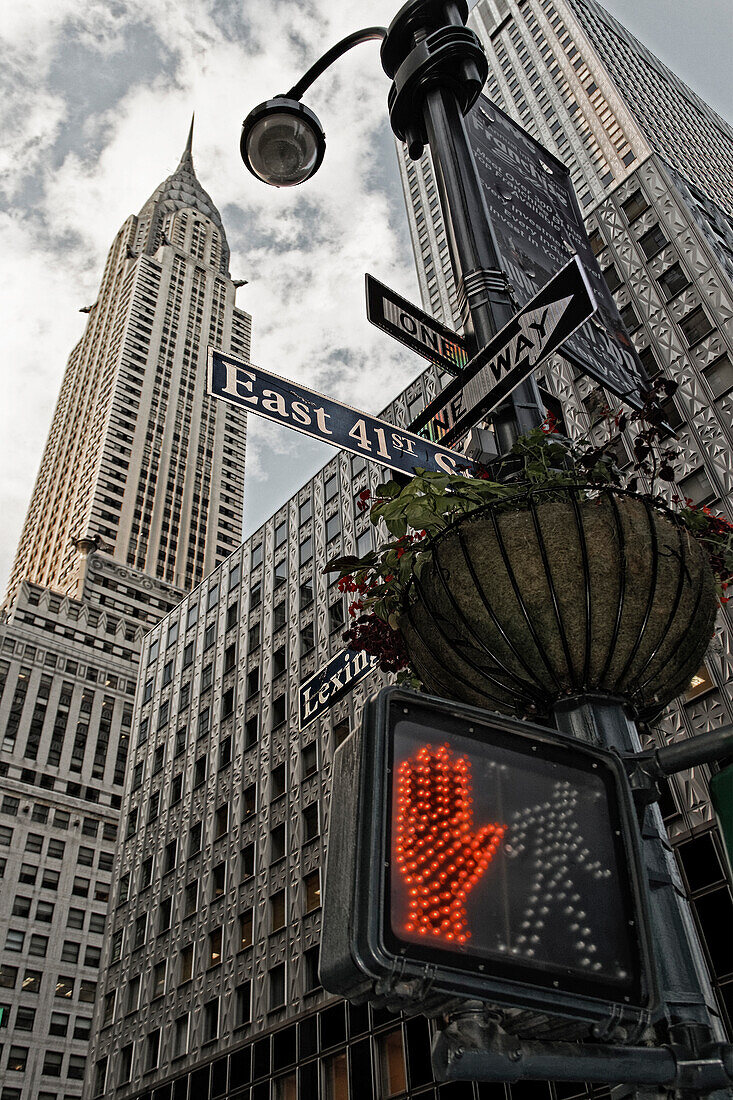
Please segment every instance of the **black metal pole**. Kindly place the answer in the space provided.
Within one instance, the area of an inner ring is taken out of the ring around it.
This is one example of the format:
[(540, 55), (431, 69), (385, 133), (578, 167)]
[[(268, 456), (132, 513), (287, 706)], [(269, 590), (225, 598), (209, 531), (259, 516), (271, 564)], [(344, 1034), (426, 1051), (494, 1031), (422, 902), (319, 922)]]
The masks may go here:
[[(508, 322), (517, 310), (505, 273), (500, 269), (499, 253), (468, 136), (464, 118), (480, 94), (489, 67), (482, 47), (474, 33), (465, 26), (468, 10), (467, 0), (408, 0), (391, 24), (381, 50), (382, 65), (394, 82), (389, 96), (391, 125), (397, 137), (405, 142), (413, 160), (419, 157), (426, 141), (430, 148), (464, 330), (470, 351), (475, 355)], [(541, 424), (544, 412), (536, 384), (532, 378), (522, 383), (492, 415), (498, 450), (507, 453), (517, 436)]]
[[(437, 187), (445, 223), (465, 334), (475, 353), (487, 343), (516, 313), (505, 274), (500, 269), (496, 241), (486, 208), (462, 113), (453, 90), (437, 86), (426, 93), (423, 111), (426, 130), (435, 170)], [(510, 449), (517, 436), (537, 426), (543, 419), (541, 400), (534, 379), (529, 379), (520, 385), (492, 416), (499, 452), (504, 453)]]

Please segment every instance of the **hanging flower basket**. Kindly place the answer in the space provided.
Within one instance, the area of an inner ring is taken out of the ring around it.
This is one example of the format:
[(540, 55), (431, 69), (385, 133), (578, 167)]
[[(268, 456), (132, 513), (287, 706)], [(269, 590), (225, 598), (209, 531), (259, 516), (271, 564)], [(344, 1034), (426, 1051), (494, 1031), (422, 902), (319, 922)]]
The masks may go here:
[(429, 691), (494, 710), (523, 714), (545, 714), (564, 695), (593, 692), (625, 697), (643, 714), (658, 711), (685, 689), (700, 665), (713, 633), (717, 605), (714, 578), (706, 553), (682, 522), (646, 499), (617, 488), (550, 487), (528, 489), (525, 495), (479, 507), (431, 539), (426, 561), (406, 589), (398, 624), (412, 667)]

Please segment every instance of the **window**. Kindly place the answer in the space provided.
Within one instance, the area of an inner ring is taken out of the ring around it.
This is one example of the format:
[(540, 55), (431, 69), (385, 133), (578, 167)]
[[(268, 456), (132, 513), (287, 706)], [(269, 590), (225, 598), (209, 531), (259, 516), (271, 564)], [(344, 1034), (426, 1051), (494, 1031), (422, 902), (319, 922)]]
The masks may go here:
[(701, 305), (681, 319), (679, 323), (687, 342), (691, 346), (698, 342), (715, 329)]
[(326, 1100), (348, 1100), (349, 1094), (347, 1060), (345, 1052), (326, 1057), (322, 1063), (322, 1072), (323, 1094)]
[(145, 1047), (146, 1051), (145, 1058), (146, 1070), (150, 1071), (158, 1066), (160, 1047), (160, 1037), (161, 1033), (160, 1029), (156, 1029), (148, 1034)]
[(152, 990), (151, 997), (153, 1000), (164, 995), (165, 989), (166, 967), (167, 965), (165, 960), (155, 964), (153, 969)]
[(247, 698), (250, 698), (259, 692), (259, 667), (255, 667), (248, 672), (246, 684)]
[[(51, 1013), (49, 1028), (49, 1035), (64, 1037), (67, 1035), (70, 1017), (69, 1014), (55, 1011)], [(104, 1022), (106, 1024), (106, 1014)]]
[(274, 768), (271, 773), (270, 784), (270, 794), (271, 800), (275, 800), (284, 794), (286, 790), (286, 773), (285, 764), (283, 763)]
[(316, 989), (320, 988), (319, 969), (319, 948), (316, 946), (308, 949), (304, 953), (304, 967), (305, 991), (310, 992)]
[(372, 539), (371, 530), (368, 528), (358, 536), (356, 540), (356, 556), (361, 557), (365, 555), (372, 547)]
[(244, 880), (254, 875), (255, 861), (255, 849), (254, 844), (248, 844), (241, 850), (241, 872)]
[(63, 859), (65, 848), (65, 842), (54, 839), (50, 839), (48, 845), (47, 854), (47, 858), (58, 859)]
[(172, 1049), (172, 1058), (178, 1058), (187, 1053), (188, 1049), (189, 1025), (190, 1013), (185, 1013), (174, 1021)]
[(147, 914), (143, 912), (136, 920), (134, 926), (133, 944), (132, 946), (134, 950), (140, 947), (145, 943), (147, 923)]
[(193, 974), (194, 952), (194, 945), (191, 943), (182, 949), (179, 956), (179, 985), (191, 980)]
[(699, 469), (678, 482), (684, 497), (692, 499), (696, 505), (704, 505), (715, 499), (716, 493), (704, 469)]
[(285, 672), (287, 666), (286, 647), (283, 645), (276, 650), (273, 655), (272, 672), (273, 679)]
[(249, 628), (248, 633), (248, 650), (251, 651), (260, 645), (261, 623), (259, 621)]
[(139, 889), (142, 890), (149, 886), (152, 880), (152, 875), (153, 861), (152, 857), (148, 857), (142, 861), (139, 879)]
[(193, 661), (194, 656), (195, 642), (191, 640), (185, 647), (183, 651), (182, 666), (184, 669), (190, 665)]
[(325, 500), (328, 501), (334, 498), (338, 493), (338, 473), (336, 472), (329, 477), (326, 481), (324, 491)]
[(171, 660), (164, 665), (162, 676), (162, 686), (166, 686), (171, 682), (173, 675), (173, 666), (174, 662)]
[(95, 1065), (95, 1070), (93, 1088), (93, 1097), (101, 1096), (105, 1092), (107, 1080), (108, 1057), (103, 1058), (98, 1060)]
[(315, 647), (315, 627), (313, 622), (303, 625), (301, 630), (300, 647), (301, 657), (307, 654)]
[(240, 583), (241, 571), (241, 564), (237, 563), (231, 567), (228, 582), (228, 591), (232, 591)]
[(630, 197), (621, 204), (623, 210), (630, 224), (649, 208), (649, 204), (646, 200), (641, 191), (637, 189)]
[[(120, 1055), (120, 1070), (118, 1084), (128, 1083), (131, 1077), (134, 1049), (134, 1043), (131, 1043), (122, 1048)], [(104, 1092), (104, 1083), (99, 1091)]]
[(213, 901), (223, 896), (225, 892), (226, 870), (226, 866), (223, 861), (213, 869), (211, 885), (211, 894)]
[(239, 917), (239, 950), (243, 950), (253, 945), (253, 909), (249, 908)]
[(96, 999), (98, 983), (96, 981), (86, 980), (81, 980), (80, 989), (78, 999), (81, 1002), (93, 1004)]
[(343, 628), (345, 620), (343, 600), (340, 598), (329, 605), (329, 628), (330, 632)]
[(47, 953), (49, 938), (41, 935), (31, 934), (28, 949), (28, 954), (32, 956), (45, 957)]
[(26, 838), (25, 851), (35, 854), (41, 854), (43, 846), (43, 836), (39, 834), (29, 833)]
[(83, 1056), (70, 1054), (67, 1069), (67, 1078), (79, 1080), (83, 1080), (85, 1074), (86, 1060)]
[(194, 768), (194, 789), (206, 782), (206, 778), (207, 759), (206, 755), (202, 755), (196, 760)]
[(64, 941), (61, 953), (61, 961), (72, 963), (78, 963), (80, 945), (72, 941)]
[(299, 524), (301, 525), (311, 518), (312, 512), (312, 502), (310, 497), (307, 498), (299, 504)]
[(222, 945), (223, 929), (220, 927), (210, 932), (208, 938), (208, 953), (207, 966), (210, 968), (221, 964), (222, 960)]
[(26, 969), (24, 975), (21, 990), (26, 993), (39, 994), (40, 992), (42, 977), (42, 972), (31, 969)]
[(299, 604), (301, 611), (313, 602), (313, 582), (311, 577), (300, 584), (299, 595)]
[(37, 867), (23, 863), (20, 868), (18, 879), (19, 883), (27, 885), (34, 885), (36, 881), (38, 869)]
[(283, 1005), (285, 1000), (285, 965), (282, 963), (270, 969), (269, 974), (269, 1010), (271, 1011)]
[[(197, 730), (197, 738), (200, 738), (204, 736), (208, 733), (210, 727), (211, 713), (211, 709), (208, 705), (199, 712)], [(204, 778), (205, 776), (205, 769), (204, 771)]]
[(158, 911), (159, 915), (158, 922), (158, 935), (170, 928), (172, 911), (172, 898), (168, 897), (161, 901)]
[(188, 917), (196, 913), (198, 905), (198, 880), (187, 884), (184, 893), (184, 904), (183, 917)]
[(204, 1004), (204, 1042), (210, 1042), (217, 1038), (219, 1029), (219, 998), (217, 997), (209, 1001)]
[(24, 947), (25, 933), (21, 931), (12, 929), (8, 929), (6, 936), (5, 950), (15, 952), (22, 952)]
[(682, 269), (680, 263), (675, 263), (659, 276), (657, 280), (661, 288), (663, 294), (666, 301), (669, 301), (683, 290), (690, 285), (690, 281)]
[(215, 822), (214, 838), (218, 839), (226, 834), (228, 830), (229, 820), (229, 806), (226, 802), (216, 809)]
[(27, 1031), (29, 1032), (33, 1030), (35, 1021), (36, 1009), (32, 1007), (18, 1006), (16, 1011), (15, 1024), (16, 1030)]
[(122, 948), (124, 933), (124, 929), (120, 928), (115, 931), (112, 936), (111, 944), (110, 965), (114, 964), (120, 960), (122, 952)]
[(130, 884), (130, 874), (126, 873), (125, 875), (121, 876), (118, 903), (120, 905), (126, 902), (129, 898)]
[(236, 643), (232, 643), (225, 649), (224, 656), (224, 672), (226, 673), (232, 670), (236, 664)]
[(299, 563), (301, 567), (311, 560), (313, 553), (313, 537), (309, 537), (300, 543), (299, 552)]
[(661, 227), (658, 223), (639, 239), (639, 244), (643, 253), (647, 259), (651, 259), (661, 251), (668, 243)]
[(250, 748), (258, 741), (259, 721), (259, 715), (255, 714), (245, 721), (245, 750)]
[(93, 933), (103, 934), (105, 929), (106, 919), (105, 915), (100, 913), (91, 913), (90, 918), (89, 930)]
[(591, 230), (589, 234), (589, 242), (594, 256), (598, 256), (605, 246), (605, 243), (599, 229), (596, 227)]
[(285, 925), (286, 913), (285, 890), (280, 890), (270, 897), (270, 933), (280, 930)]
[(172, 778), (169, 805), (172, 806), (178, 803), (182, 797), (183, 777), (181, 773)]
[(0, 964), (0, 988), (15, 988), (18, 972), (18, 968), (4, 964)]
[(284, 823), (277, 826), (271, 830), (270, 839), (270, 862), (274, 863), (284, 858), (286, 841), (285, 840), (285, 825)]
[(204, 649), (207, 649), (214, 645), (216, 638), (216, 623), (214, 622), (207, 626), (204, 635)]
[(221, 718), (223, 719), (228, 717), (234, 712), (234, 688), (230, 687), (223, 693), (221, 703)]
[(36, 921), (46, 923), (52, 923), (55, 908), (54, 904), (46, 901), (38, 901), (36, 909)]
[(315, 803), (305, 809), (302, 814), (303, 828), (303, 836), (304, 842), (308, 842), (318, 836), (319, 832), (319, 822), (318, 805)]
[(62, 1052), (50, 1051), (46, 1050), (42, 1070), (43, 1075), (55, 1077), (60, 1077), (62, 1072), (62, 1066), (63, 1056)]
[(219, 748), (219, 755), (218, 768), (220, 770), (228, 766), (231, 762), (231, 736), (227, 736), (221, 740)]
[(304, 747), (301, 760), (301, 772), (302, 778), (306, 778), (317, 771), (317, 748), (316, 741)]
[(272, 701), (272, 727), (275, 728), (285, 722), (286, 716), (286, 710), (287, 698), (284, 693)]
[(245, 820), (256, 812), (256, 784), (252, 784), (243, 791), (243, 816)]
[(305, 895), (306, 893), (305, 906), (305, 912), (309, 913), (320, 907), (321, 903), (320, 878), (320, 872), (316, 870), (304, 877)]
[(727, 354), (724, 354), (703, 370), (703, 375), (715, 398), (722, 397), (733, 388), (733, 366)]
[(262, 591), (262, 586), (260, 582), (254, 584), (250, 590), (250, 611), (254, 610), (261, 603)]
[(101, 961), (101, 947), (90, 945), (86, 947), (84, 958), (84, 965), (88, 967), (99, 968)]
[(85, 1017), (77, 1017), (75, 1021), (73, 1036), (76, 1039), (89, 1040), (91, 1033), (91, 1018)]
[(639, 327), (640, 322), (632, 303), (629, 303), (619, 310), (622, 322), (627, 331), (632, 332)]
[(253, 569), (260, 565), (263, 560), (263, 544), (260, 544), (252, 549), (251, 568)]
[(340, 515), (336, 512), (333, 516), (329, 517), (326, 523), (326, 541), (329, 542), (333, 539), (340, 533), (341, 527)]
[(285, 543), (287, 539), (287, 518), (277, 524), (275, 528), (274, 543), (276, 549)]
[(381, 1094), (385, 1099), (394, 1097), (406, 1091), (407, 1086), (402, 1033), (399, 1029), (377, 1037), (378, 1068)]
[(602, 274), (610, 291), (614, 292), (622, 285), (622, 281), (618, 271), (613, 263), (607, 267), (602, 269)]
[(58, 975), (56, 983), (55, 992), (55, 998), (63, 998), (72, 999), (74, 990), (74, 978), (71, 976)]
[(202, 839), (202, 823), (198, 822), (192, 826), (189, 832), (189, 837), (188, 858), (192, 857), (200, 852)]
[(237, 1026), (241, 1026), (251, 1022), (251, 981), (245, 981), (238, 986), (236, 990), (237, 1022)]
[(276, 631), (280, 629), (285, 625), (286, 619), (286, 604), (284, 600), (274, 607), (273, 612), (273, 631)]
[(24, 918), (29, 916), (31, 907), (31, 899), (21, 896), (16, 896), (14, 900), (12, 911), (12, 915)]

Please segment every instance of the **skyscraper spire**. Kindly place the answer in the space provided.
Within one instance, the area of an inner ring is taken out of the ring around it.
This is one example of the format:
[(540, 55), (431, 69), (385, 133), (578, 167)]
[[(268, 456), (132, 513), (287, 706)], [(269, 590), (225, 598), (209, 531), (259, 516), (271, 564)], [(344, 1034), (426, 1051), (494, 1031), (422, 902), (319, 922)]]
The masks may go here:
[(183, 170), (187, 170), (195, 174), (192, 159), (192, 146), (195, 112), (192, 115), (187, 141), (176, 172)]

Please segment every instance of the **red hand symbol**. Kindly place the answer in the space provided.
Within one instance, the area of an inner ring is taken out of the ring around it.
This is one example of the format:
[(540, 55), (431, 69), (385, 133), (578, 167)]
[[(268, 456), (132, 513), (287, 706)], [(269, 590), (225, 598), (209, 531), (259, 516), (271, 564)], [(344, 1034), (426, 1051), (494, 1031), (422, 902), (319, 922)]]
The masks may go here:
[(396, 861), (407, 883), (409, 895), (409, 915), (404, 931), (431, 935), (464, 944), (471, 934), (467, 927), (465, 900), (491, 861), (506, 831), (506, 826), (493, 823), (486, 825), (476, 833), (472, 833), (471, 764), (463, 757), (451, 758), (450, 747), (446, 744), (436, 748), (426, 745), (399, 766), (397, 780)]

